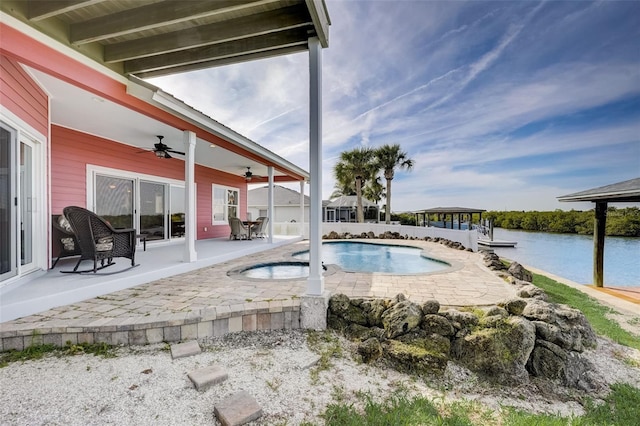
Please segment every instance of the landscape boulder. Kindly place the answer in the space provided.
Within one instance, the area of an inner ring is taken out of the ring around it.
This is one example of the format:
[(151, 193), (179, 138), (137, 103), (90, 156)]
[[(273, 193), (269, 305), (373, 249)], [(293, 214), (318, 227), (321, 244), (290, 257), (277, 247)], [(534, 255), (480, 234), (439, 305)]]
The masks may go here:
[(407, 299), (405, 295), (399, 294), (392, 299), (349, 299), (346, 295), (338, 294), (330, 297), (328, 314), (328, 326), (341, 331), (352, 340), (358, 342), (356, 348), (365, 363), (383, 360), (399, 371), (422, 374), (443, 373), (448, 360), (452, 359), (492, 381), (507, 385), (526, 384), (530, 375), (558, 381), (567, 386), (587, 390), (597, 389), (602, 381), (592, 373), (591, 363), (580, 352), (596, 345), (596, 335), (583, 314), (576, 309), (535, 298), (512, 298), (496, 306), (470, 311), (450, 309), (440, 313), (438, 301), (429, 301), (420, 306)]
[(358, 344), (357, 351), (362, 357), (363, 362), (368, 363), (375, 361), (381, 357), (383, 353), (382, 346), (379, 340), (375, 338), (370, 338)]
[(394, 304), (382, 314), (382, 321), (386, 334), (386, 338), (394, 338), (406, 333), (419, 326), (422, 320), (422, 311), (419, 305), (407, 300), (403, 300)]
[(438, 352), (432, 352), (422, 347), (411, 344), (407, 344), (396, 340), (388, 340), (383, 346), (385, 357), (394, 369), (402, 372), (411, 373), (420, 375), (443, 374), (446, 368), (448, 360), (448, 356)]
[(511, 275), (516, 278), (523, 281), (529, 282), (529, 283), (533, 281), (533, 277), (530, 271), (529, 271), (517, 262), (512, 262), (507, 271)]
[(528, 382), (528, 373), (526, 369), (526, 364), (535, 344), (535, 326), (529, 321), (521, 317), (514, 316), (500, 321), (493, 327), (479, 328), (460, 338), (455, 339), (452, 345), (452, 354), (461, 364), (493, 381), (505, 384), (522, 384)]

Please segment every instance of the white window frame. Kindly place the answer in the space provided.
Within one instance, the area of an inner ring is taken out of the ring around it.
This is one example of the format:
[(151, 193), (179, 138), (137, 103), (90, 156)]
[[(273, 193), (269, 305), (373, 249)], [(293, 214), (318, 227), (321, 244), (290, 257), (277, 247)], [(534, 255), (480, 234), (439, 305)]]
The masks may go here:
[[(211, 219), (212, 225), (224, 225), (228, 224), (229, 217), (228, 216), (229, 207), (234, 205), (239, 215), (240, 209), (240, 188), (227, 186), (216, 184), (212, 184), (212, 206)], [(220, 189), (225, 191), (225, 198), (223, 203), (216, 203), (215, 193), (216, 189)], [(237, 196), (236, 204), (228, 204), (228, 197), (226, 197), (227, 191), (231, 191), (236, 191), (238, 195)], [(216, 205), (222, 204), (223, 208), (224, 216), (224, 220), (215, 220)]]
[[(140, 207), (139, 186), (141, 181), (168, 185), (169, 192), (171, 186), (185, 188), (185, 181), (160, 176), (140, 173), (90, 164), (87, 164), (86, 171), (86, 192), (87, 208), (92, 211), (95, 211), (95, 179), (97, 174), (111, 176), (116, 178), (131, 179), (134, 181), (134, 206), (135, 210), (134, 217), (134, 227), (139, 230)], [(158, 244), (174, 241), (184, 241), (184, 237), (169, 238), (153, 243)], [(167, 204), (168, 198), (165, 202)]]
[[(6, 275), (0, 283), (0, 289), (12, 282), (17, 281), (23, 276), (35, 270), (47, 270), (49, 266), (49, 244), (38, 244), (48, 240), (50, 202), (47, 188), (50, 177), (50, 170), (47, 165), (50, 153), (47, 142), (47, 137), (5, 107), (0, 104), (0, 120), (7, 129), (12, 132), (16, 142), (12, 155), (15, 162), (14, 168), (19, 167), (18, 154), (21, 142), (32, 147), (32, 180), (34, 185), (32, 195), (32, 209), (34, 213), (32, 234), (33, 242), (32, 263), (23, 266), (18, 258), (15, 267), (16, 274)], [(17, 232), (14, 236), (16, 245), (16, 256), (21, 252), (20, 239), (18, 233), (18, 217), (14, 217), (16, 227), (11, 232)], [(18, 196), (20, 184), (19, 172), (15, 177), (14, 188), (17, 192), (12, 195), (13, 199)], [(16, 212), (21, 207), (17, 205)]]

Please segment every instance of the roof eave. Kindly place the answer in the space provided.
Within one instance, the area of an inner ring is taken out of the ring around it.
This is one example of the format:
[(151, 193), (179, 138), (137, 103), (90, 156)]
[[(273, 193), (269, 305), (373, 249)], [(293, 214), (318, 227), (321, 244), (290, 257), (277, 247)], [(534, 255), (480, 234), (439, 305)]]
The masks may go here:
[(300, 176), (305, 180), (309, 180), (310, 174), (306, 171), (231, 129), (193, 108), (157, 87), (135, 76), (130, 76), (127, 85), (127, 92), (143, 101), (148, 102), (179, 116), (197, 126), (252, 153), (261, 157), (285, 170)]

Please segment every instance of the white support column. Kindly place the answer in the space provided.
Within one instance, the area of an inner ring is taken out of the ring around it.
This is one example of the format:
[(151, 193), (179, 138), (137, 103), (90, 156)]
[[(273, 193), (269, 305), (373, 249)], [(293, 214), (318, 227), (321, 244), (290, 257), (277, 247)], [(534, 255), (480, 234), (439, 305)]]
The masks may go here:
[(310, 273), (307, 282), (307, 295), (316, 296), (324, 295), (324, 283), (322, 263), (322, 224), (321, 220), (322, 204), (322, 72), (322, 63), (321, 46), (317, 38), (309, 38), (310, 98), (310, 199), (309, 245), (310, 249)]
[(304, 230), (305, 211), (304, 208), (304, 192), (305, 182), (303, 179), (300, 183), (300, 221), (299, 219), (300, 227), (300, 235), (304, 238), (305, 235)]
[(267, 215), (269, 219), (268, 226), (268, 242), (273, 244), (274, 222), (274, 170), (273, 166), (268, 166), (268, 213)]
[(196, 196), (195, 189), (195, 154), (196, 136), (194, 132), (185, 130), (183, 133), (183, 139), (185, 155), (185, 239), (183, 258), (183, 262), (195, 262), (197, 259), (197, 253), (195, 249), (196, 231), (196, 225), (197, 221), (195, 203)]

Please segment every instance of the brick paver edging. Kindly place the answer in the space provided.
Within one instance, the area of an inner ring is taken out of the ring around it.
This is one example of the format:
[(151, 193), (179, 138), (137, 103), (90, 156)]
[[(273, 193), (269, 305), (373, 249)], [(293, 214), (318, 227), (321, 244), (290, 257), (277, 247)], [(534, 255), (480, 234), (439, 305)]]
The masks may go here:
[[(61, 320), (37, 324), (0, 324), (0, 351), (23, 350), (30, 346), (42, 344), (51, 344), (57, 347), (63, 347), (69, 342), (73, 344), (92, 343), (105, 343), (111, 345), (141, 345), (165, 342), (176, 342), (195, 339), (204, 342), (213, 337), (219, 337), (229, 333), (244, 331), (294, 329), (300, 328), (300, 304), (298, 299), (289, 304), (262, 302), (245, 303), (238, 311), (223, 306), (196, 312), (160, 315), (152, 319), (146, 317), (103, 318), (97, 319), (85, 326), (67, 324)], [(78, 324), (78, 319), (66, 322)]]

